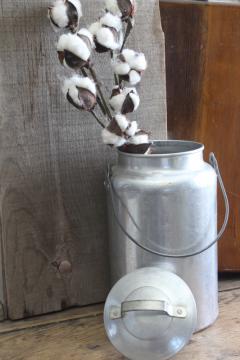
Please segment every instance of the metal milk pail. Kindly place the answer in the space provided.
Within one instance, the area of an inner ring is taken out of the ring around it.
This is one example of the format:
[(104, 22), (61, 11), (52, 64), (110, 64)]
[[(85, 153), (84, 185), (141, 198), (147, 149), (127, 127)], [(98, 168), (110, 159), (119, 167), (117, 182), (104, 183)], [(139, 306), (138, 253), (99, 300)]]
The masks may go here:
[(196, 331), (206, 328), (214, 322), (218, 315), (218, 291), (217, 248), (216, 241), (222, 233), (227, 222), (228, 205), (225, 193), (226, 213), (224, 225), (217, 238), (217, 174), (224, 191), (217, 165), (212, 154), (215, 169), (203, 160), (203, 145), (195, 142), (170, 140), (168, 141), (154, 141), (151, 154), (147, 155), (133, 154), (118, 151), (118, 163), (110, 169), (107, 180), (108, 194), (109, 228), (111, 273), (112, 285), (125, 275), (139, 268), (154, 266), (175, 273), (187, 283), (194, 295), (197, 306), (198, 321)]

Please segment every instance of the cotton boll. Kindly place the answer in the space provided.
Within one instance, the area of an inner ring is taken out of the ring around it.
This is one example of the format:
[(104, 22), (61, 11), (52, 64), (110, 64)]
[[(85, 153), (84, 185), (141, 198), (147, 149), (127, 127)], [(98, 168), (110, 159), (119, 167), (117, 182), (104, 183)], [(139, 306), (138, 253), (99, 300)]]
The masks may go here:
[(139, 83), (141, 80), (141, 76), (137, 71), (133, 70), (131, 70), (129, 74), (129, 81), (131, 85), (135, 85)]
[(129, 122), (126, 117), (127, 116), (121, 115), (123, 114), (119, 114), (115, 116), (115, 119), (118, 125), (122, 131), (122, 132), (126, 132), (125, 131), (128, 127), (129, 126)]
[(92, 34), (92, 35), (96, 36), (97, 33), (101, 28), (102, 27), (99, 21), (97, 22), (96, 22), (90, 25), (89, 30)]
[(121, 127), (125, 127), (125, 123), (126, 121), (121, 115), (116, 118), (113, 118), (110, 122), (108, 126), (103, 130), (102, 134), (103, 142), (110, 145), (114, 145), (115, 147), (119, 147), (126, 143), (126, 139)]
[(137, 96), (137, 90), (133, 87), (124, 87), (122, 90), (122, 91), (124, 94), (125, 95), (129, 94), (130, 93), (136, 94)]
[(87, 77), (83, 77), (80, 82), (79, 86), (82, 87), (86, 89), (94, 95), (96, 96), (96, 87), (95, 83), (91, 79)]
[(106, 26), (110, 28), (114, 28), (118, 33), (122, 28), (122, 23), (120, 17), (114, 15), (109, 12), (107, 12), (104, 16), (100, 18), (100, 22), (101, 26)]
[(102, 27), (101, 29), (97, 31), (96, 35), (96, 39), (98, 43), (107, 49), (116, 50), (120, 48), (120, 44), (117, 42), (116, 41), (113, 32), (108, 28), (106, 28)]
[(126, 143), (126, 139), (115, 134), (106, 129), (103, 129), (102, 134), (102, 139), (104, 144), (112, 145), (116, 147), (119, 147), (125, 144)]
[(59, 59), (62, 64), (67, 64), (67, 66), (74, 69), (78, 69), (84, 67), (82, 66), (86, 66), (90, 58), (91, 53), (91, 49), (89, 47), (86, 43), (80, 36), (71, 34), (63, 34), (59, 39), (57, 46), (58, 56), (59, 54)]
[(114, 59), (113, 59), (111, 63), (114, 73), (118, 75), (127, 75), (130, 71), (130, 67), (128, 63), (121, 60), (122, 59), (118, 57)]
[(79, 105), (79, 106), (81, 105), (79, 101), (79, 96), (78, 98), (79, 93), (77, 88), (74, 83), (74, 82), (71, 77), (70, 79), (65, 79), (62, 89), (63, 92), (66, 97), (68, 93), (69, 93), (74, 103)]
[(121, 93), (117, 95), (112, 97), (109, 101), (109, 103), (112, 108), (115, 112), (121, 112), (122, 106), (124, 102), (126, 96), (124, 95), (126, 94)]
[(137, 8), (136, 4), (136, 0), (118, 0), (118, 5), (122, 13), (122, 19), (124, 20), (133, 19), (134, 15), (135, 16)]
[(78, 34), (81, 38), (82, 35), (83, 38), (82, 38), (84, 41), (84, 36), (86, 38), (89, 40), (91, 48), (94, 48), (94, 44), (93, 35), (88, 29), (84, 28), (82, 28), (78, 33)]
[[(120, 109), (121, 109), (121, 107), (125, 97), (124, 96), (122, 88), (119, 86), (117, 85), (113, 87), (110, 99), (109, 100), (110, 106), (111, 106), (113, 110)], [(121, 111), (116, 111), (119, 112)]]
[(118, 6), (118, 1), (116, 0), (105, 0), (105, 6), (108, 11), (115, 15), (117, 15), (121, 17), (122, 15), (122, 14)]
[(140, 102), (140, 98), (139, 98), (138, 94), (132, 91), (129, 93), (129, 95), (133, 103), (134, 107), (134, 111), (136, 111), (139, 106)]
[(145, 132), (142, 130), (138, 130), (135, 135), (128, 139), (128, 142), (131, 144), (136, 145), (145, 144), (149, 142), (149, 135)]
[(79, 75), (75, 75), (70, 78), (65, 79), (63, 87), (63, 91), (66, 95), (68, 89), (72, 87), (79, 87), (87, 89), (90, 92), (94, 95), (96, 96), (96, 86), (92, 79), (91, 79), (87, 77), (82, 77)]
[(136, 70), (137, 71), (142, 71), (146, 70), (147, 66), (145, 55), (142, 53), (135, 52), (135, 51), (130, 49), (126, 49), (124, 50), (123, 50), (122, 54), (126, 61), (132, 69)]
[(136, 12), (136, 1), (134, 0), (105, 0), (105, 5), (107, 10), (113, 14), (116, 15), (120, 16), (124, 21), (134, 16)]
[(72, 5), (76, 8), (78, 15), (79, 20), (82, 16), (83, 15), (82, 10), (82, 6), (80, 1), (78, 0), (68, 0), (68, 2), (74, 4)]
[(124, 49), (122, 52), (122, 56), (123, 56), (126, 62), (130, 63), (130, 62), (133, 58), (135, 55), (135, 51), (130, 49)]
[(62, 34), (64, 35), (61, 35), (58, 41), (57, 46), (57, 51), (64, 51), (64, 50), (67, 45), (68, 39), (68, 35), (66, 34)]
[(89, 49), (86, 44), (79, 36), (72, 34), (68, 33), (70, 34), (63, 34), (59, 39), (57, 46), (57, 51), (62, 51), (66, 50), (85, 61), (89, 60), (90, 54), (91, 54)]
[(133, 137), (135, 134), (138, 128), (138, 125), (136, 121), (132, 121), (129, 125), (129, 126), (126, 130), (125, 132), (128, 136)]
[(90, 111), (95, 107), (96, 103), (96, 87), (94, 82), (90, 78), (86, 77), (82, 77), (78, 75), (74, 75), (69, 79), (65, 79), (62, 90), (65, 95), (70, 103), (77, 108), (83, 110)]
[(79, 27), (80, 18), (82, 17), (82, 9), (81, 4), (79, 0), (66, 0), (67, 8), (68, 8), (67, 13), (68, 13), (69, 21), (68, 27), (72, 32), (76, 32)]
[(114, 15), (108, 12), (103, 16), (101, 17), (99, 21), (94, 23), (89, 27), (89, 31), (93, 34), (96, 48), (96, 51), (100, 53), (106, 52), (110, 50), (116, 50), (120, 48), (123, 42), (122, 25), (121, 19), (117, 16)]
[(62, 28), (69, 28), (72, 32), (76, 32), (79, 26), (79, 22), (82, 15), (82, 13), (81, 4), (79, 0), (56, 0), (50, 8), (49, 7), (48, 13), (48, 17), (55, 31), (57, 31), (61, 29)]
[(118, 95), (122, 93), (122, 89), (119, 85), (115, 85), (112, 90), (111, 97), (111, 98)]
[(110, 98), (109, 102), (113, 110), (117, 113), (126, 114), (134, 111), (138, 108), (140, 101), (138, 94), (135, 88), (124, 88), (122, 89), (118, 87), (117, 87), (113, 89), (111, 98)]
[[(70, 88), (73, 86), (73, 88), (76, 88), (75, 83), (75, 79), (74, 81), (72, 76), (71, 78), (66, 78), (63, 83), (62, 90), (63, 94), (66, 95)], [(79, 76), (75, 75), (74, 78)]]
[(71, 81), (74, 86), (84, 88), (86, 89), (94, 95), (96, 96), (96, 86), (92, 79), (91, 79), (87, 77), (82, 77), (78, 75), (74, 75), (74, 76), (70, 78)]
[[(120, 79), (120, 80), (129, 81), (131, 85), (135, 85), (139, 83), (141, 80), (141, 76), (143, 72), (146, 68), (147, 64), (144, 53), (138, 53), (133, 50), (129, 49), (124, 49), (123, 52), (112, 60), (112, 67), (115, 74), (119, 75)], [(135, 106), (137, 107), (139, 104)], [(138, 101), (137, 99), (134, 100)]]
[(57, 31), (61, 28), (65, 28), (68, 26), (69, 20), (67, 13), (67, 7), (64, 0), (57, 0), (53, 5), (53, 6), (48, 9), (48, 17), (52, 26), (55, 31)]
[(124, 88), (123, 91), (124, 96), (125, 94), (125, 99), (123, 104), (122, 107), (122, 113), (125, 114), (135, 111), (136, 111), (140, 103), (140, 99), (138, 94), (135, 88)]
[(129, 63), (132, 69), (139, 71), (145, 71), (147, 67), (147, 62), (144, 54), (142, 53), (136, 53), (136, 55), (131, 59)]
[(67, 50), (63, 50), (65, 51), (58, 51), (58, 56), (61, 63), (64, 67), (71, 69), (78, 70), (88, 65), (88, 63)]

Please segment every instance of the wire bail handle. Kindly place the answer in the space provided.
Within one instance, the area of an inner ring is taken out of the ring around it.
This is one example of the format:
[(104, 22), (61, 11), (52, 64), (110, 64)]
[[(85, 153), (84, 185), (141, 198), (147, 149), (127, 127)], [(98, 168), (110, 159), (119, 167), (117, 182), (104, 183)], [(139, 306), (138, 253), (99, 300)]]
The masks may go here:
[(114, 195), (118, 199), (125, 210), (128, 214), (137, 230), (141, 233), (142, 231), (136, 222), (121, 198), (117, 193), (112, 181), (112, 173), (110, 164), (108, 166), (106, 175), (105, 186), (110, 195), (111, 204), (114, 216), (116, 221), (118, 225), (122, 231), (127, 237), (130, 240), (137, 246), (143, 250), (155, 255), (171, 258), (185, 258), (195, 256), (200, 254), (206, 251), (210, 248), (220, 239), (224, 232), (226, 228), (228, 222), (229, 216), (229, 203), (225, 187), (219, 169), (217, 159), (212, 151), (209, 156), (209, 161), (216, 173), (217, 177), (222, 193), (224, 201), (225, 207), (225, 214), (223, 224), (216, 238), (208, 245), (201, 250), (192, 253), (179, 255), (180, 254), (169, 254), (162, 252), (157, 251), (150, 248), (140, 243), (136, 239), (131, 236), (121, 223), (117, 215), (116, 210), (114, 206)]

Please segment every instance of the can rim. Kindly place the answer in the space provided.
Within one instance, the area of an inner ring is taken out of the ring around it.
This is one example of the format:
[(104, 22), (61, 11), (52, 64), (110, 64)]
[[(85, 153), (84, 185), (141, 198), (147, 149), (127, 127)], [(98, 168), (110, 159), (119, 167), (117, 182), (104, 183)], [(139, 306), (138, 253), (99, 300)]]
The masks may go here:
[[(155, 153), (147, 154), (143, 154), (131, 153), (125, 152), (119, 149), (118, 148), (118, 153), (122, 156), (132, 157), (139, 158), (148, 158), (146, 157), (152, 158), (173, 157), (194, 154), (201, 152), (203, 152), (204, 148), (203, 144), (198, 142), (186, 140), (152, 140), (150, 143), (154, 145), (159, 145), (163, 147), (172, 146), (174, 151), (170, 152)], [(181, 151), (175, 151), (174, 147), (180, 149), (181, 147)], [(183, 151), (184, 145), (187, 149)]]

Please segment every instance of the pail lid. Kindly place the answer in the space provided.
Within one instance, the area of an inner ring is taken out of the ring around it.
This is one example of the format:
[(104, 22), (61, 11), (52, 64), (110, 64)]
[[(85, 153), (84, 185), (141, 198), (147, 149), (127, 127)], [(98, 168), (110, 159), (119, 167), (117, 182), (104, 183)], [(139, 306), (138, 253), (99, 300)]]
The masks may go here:
[(125, 276), (119, 281), (115, 285), (110, 292), (105, 304), (104, 315), (105, 328), (110, 341), (117, 350), (126, 357), (131, 360), (163, 360), (168, 359), (182, 349), (189, 341), (196, 327), (197, 317), (197, 312), (195, 300), (193, 295), (187, 284), (179, 277), (173, 273), (156, 268), (142, 268)]

